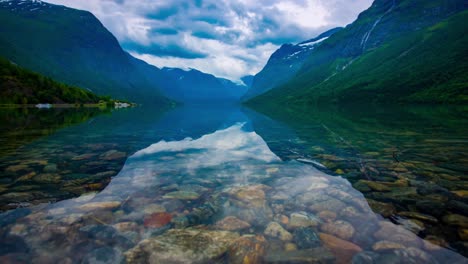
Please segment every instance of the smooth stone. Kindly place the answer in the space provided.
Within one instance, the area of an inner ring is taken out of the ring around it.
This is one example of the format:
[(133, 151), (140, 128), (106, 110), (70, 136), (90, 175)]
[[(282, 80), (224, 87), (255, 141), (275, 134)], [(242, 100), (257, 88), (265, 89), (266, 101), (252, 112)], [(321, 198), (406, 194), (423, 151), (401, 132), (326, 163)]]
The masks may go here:
[(215, 224), (215, 227), (222, 230), (233, 231), (246, 229), (251, 227), (252, 226), (248, 223), (239, 219), (236, 217), (232, 216), (228, 216)]
[(423, 242), (425, 249), (430, 250), (439, 250), (443, 247), (448, 247), (449, 245), (444, 239), (437, 236), (431, 235), (430, 235), (426, 237), (425, 238)]
[(117, 208), (120, 207), (121, 203), (122, 202), (115, 201), (112, 201), (108, 202), (93, 202), (85, 204), (82, 205), (78, 207), (79, 209), (87, 211), (96, 210), (112, 210)]
[(267, 263), (275, 263), (279, 264), (290, 263), (334, 263), (335, 257), (330, 251), (325, 248), (316, 248), (303, 250), (291, 251), (271, 251), (265, 256), (264, 261)]
[(312, 228), (308, 227), (303, 227), (296, 229), (293, 234), (293, 239), (295, 243), (298, 247), (300, 249), (304, 249), (313, 248), (321, 246), (320, 238), (318, 236)]
[(289, 219), (286, 215), (278, 215), (280, 216), (276, 216), (276, 218), (274, 220), (282, 224), (283, 225), (287, 226), (288, 225), (290, 220)]
[(235, 187), (227, 192), (237, 201), (236, 205), (243, 207), (252, 208), (258, 208), (265, 207), (265, 202), (266, 204), (265, 198), (266, 196), (264, 190), (271, 188), (265, 185), (252, 185), (248, 186)]
[(275, 173), (277, 173), (279, 170), (279, 168), (275, 168), (277, 167), (273, 168), (268, 168), (267, 167), (266, 172), (270, 174)]
[(22, 224), (16, 224), (12, 226), (9, 231), (9, 234), (18, 236), (23, 237), (25, 237), (27, 234), (28, 229), (26, 225)]
[(309, 208), (311, 211), (315, 212), (319, 212), (327, 210), (332, 211), (337, 213), (339, 212), (346, 207), (346, 204), (339, 200), (337, 199), (331, 198), (328, 200), (312, 204)]
[(95, 177), (102, 178), (111, 177), (116, 175), (118, 173), (115, 171), (104, 171), (106, 172), (101, 172), (94, 175)]
[(78, 161), (87, 160), (92, 158), (96, 156), (98, 154), (91, 153), (87, 153), (85, 154), (79, 155), (72, 158), (73, 161)]
[(145, 227), (154, 228), (160, 228), (170, 223), (172, 219), (172, 215), (168, 213), (164, 212), (159, 212), (161, 213), (154, 213), (150, 215), (145, 217), (144, 221), (144, 225)]
[(210, 263), (216, 261), (226, 253), (229, 248), (239, 237), (237, 233), (226, 231), (215, 231), (192, 229), (172, 229), (159, 236), (149, 238), (141, 241), (138, 245), (124, 253), (127, 263), (147, 263), (151, 264), (162, 263)]
[(468, 217), (456, 214), (451, 214), (443, 217), (443, 222), (449, 225), (466, 228), (468, 227)]
[(51, 163), (44, 167), (43, 171), (47, 173), (53, 173), (57, 171), (58, 170), (57, 165), (58, 164), (55, 164)]
[(121, 222), (113, 225), (113, 227), (117, 230), (122, 233), (125, 232), (133, 231), (138, 230), (138, 224), (134, 222)]
[(398, 215), (419, 220), (428, 222), (433, 223), (437, 223), (438, 221), (435, 217), (428, 215), (420, 213), (414, 212), (410, 212), (404, 211), (402, 212), (398, 212)]
[(284, 250), (287, 251), (294, 251), (298, 250), (298, 248), (296, 244), (292, 243), (285, 243)]
[(292, 234), (290, 233), (286, 230), (278, 223), (274, 222), (270, 222), (264, 232), (264, 234), (271, 237), (278, 238), (283, 241), (291, 241), (293, 238)]
[(166, 199), (170, 199), (187, 200), (195, 200), (201, 197), (200, 196), (198, 193), (189, 191), (174, 191), (176, 192), (171, 192), (164, 195), (163, 198)]
[(115, 160), (122, 159), (127, 157), (127, 154), (125, 152), (121, 152), (116, 150), (110, 150), (100, 156), (101, 159), (109, 161)]
[(158, 213), (166, 212), (166, 208), (162, 205), (158, 204), (151, 204), (145, 207), (144, 207), (143, 211), (145, 214), (149, 214)]
[(62, 215), (66, 213), (66, 208), (51, 208), (53, 209), (49, 209), (48, 212), (49, 215)]
[(373, 190), (365, 183), (361, 181), (363, 180), (360, 180), (353, 184), (353, 187), (357, 190), (361, 192), (370, 192)]
[(16, 178), (16, 182), (20, 182), (27, 181), (31, 180), (33, 177), (37, 175), (37, 173), (35, 172), (31, 172), (29, 173), (28, 173), (22, 176), (17, 179)]
[(46, 174), (40, 174), (33, 177), (32, 180), (39, 183), (51, 183), (55, 184), (60, 182), (61, 180), (61, 179), (60, 175), (56, 174), (44, 173)]
[(363, 180), (358, 181), (362, 184), (367, 185), (371, 190), (381, 192), (386, 192), (391, 191), (391, 188), (383, 184), (377, 182), (364, 180)]
[(349, 223), (345, 221), (341, 220), (336, 221), (323, 224), (319, 227), (322, 232), (336, 236), (345, 240), (348, 240), (354, 236), (355, 230), (353, 226)]
[(26, 165), (21, 165), (21, 164), (19, 165), (13, 165), (6, 168), (5, 171), (10, 172), (16, 172), (24, 170), (28, 170), (30, 168)]
[(381, 215), (386, 218), (387, 218), (395, 214), (396, 210), (394, 206), (392, 204), (388, 203), (379, 202), (371, 199), (367, 199), (369, 205), (373, 211)]
[(331, 250), (334, 254), (337, 260), (337, 263), (349, 263), (354, 255), (362, 251), (360, 247), (348, 241), (343, 240), (334, 236), (322, 233), (318, 233), (320, 238), (325, 247)]
[(460, 229), (458, 230), (458, 234), (461, 240), (466, 241), (468, 240), (468, 229), (463, 228), (465, 229)]
[(414, 219), (408, 219), (397, 217), (395, 217), (397, 223), (404, 227), (406, 229), (416, 234), (426, 229), (424, 223), (418, 220)]
[(335, 212), (329, 211), (323, 211), (318, 214), (318, 215), (321, 220), (325, 222), (329, 222), (333, 221), (337, 218), (337, 214)]
[(376, 243), (372, 246), (372, 249), (375, 251), (385, 250), (394, 249), (399, 249), (406, 248), (406, 246), (390, 241), (387, 241), (383, 240), (385, 241), (380, 241)]
[(322, 189), (328, 188), (327, 187), (330, 185), (325, 182), (317, 181), (318, 182), (314, 182), (310, 183), (309, 188), (308, 186), (307, 191), (312, 191)]
[(288, 227), (293, 228), (303, 227), (316, 226), (319, 224), (319, 220), (315, 217), (310, 215), (305, 212), (301, 212), (297, 213), (292, 213), (290, 216)]
[(356, 219), (360, 217), (362, 218), (367, 216), (363, 214), (357, 209), (356, 208), (351, 206), (347, 206), (340, 212), (340, 216), (343, 218), (348, 219)]
[(228, 262), (235, 264), (240, 264), (261, 263), (263, 259), (265, 252), (267, 240), (261, 235), (244, 235), (236, 240), (229, 248), (228, 253)]
[(379, 224), (380, 227), (377, 232), (373, 233), (375, 238), (381, 240), (386, 240), (402, 244), (406, 246), (415, 246), (419, 247), (421, 244), (421, 239), (417, 236), (411, 232), (390, 222), (385, 221), (381, 221)]

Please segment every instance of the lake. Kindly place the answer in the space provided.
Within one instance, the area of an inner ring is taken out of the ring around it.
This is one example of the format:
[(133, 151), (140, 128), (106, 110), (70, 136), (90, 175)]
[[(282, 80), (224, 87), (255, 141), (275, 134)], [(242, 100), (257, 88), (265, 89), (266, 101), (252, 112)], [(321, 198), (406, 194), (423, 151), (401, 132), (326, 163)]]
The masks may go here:
[(0, 263), (325, 263), (467, 263), (468, 252), (468, 107), (442, 107), (316, 108), (303, 112), (286, 108), (270, 111), (228, 106), (182, 106), (169, 109), (146, 107), (113, 110), (83, 109), (0, 109)]

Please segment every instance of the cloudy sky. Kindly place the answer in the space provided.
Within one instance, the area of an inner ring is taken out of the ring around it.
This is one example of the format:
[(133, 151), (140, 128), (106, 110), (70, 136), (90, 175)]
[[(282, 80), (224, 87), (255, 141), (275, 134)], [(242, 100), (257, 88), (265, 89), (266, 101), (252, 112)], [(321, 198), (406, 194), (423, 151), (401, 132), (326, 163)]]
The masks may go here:
[(125, 49), (133, 55), (159, 67), (195, 68), (218, 76), (234, 80), (249, 74), (255, 74), (261, 70), (272, 53), (283, 43), (296, 43), (316, 36), (324, 31), (337, 26), (344, 26), (352, 22), (358, 14), (369, 7), (373, 0), (45, 0), (48, 2), (90, 11), (98, 17), (101, 21), (117, 38)]

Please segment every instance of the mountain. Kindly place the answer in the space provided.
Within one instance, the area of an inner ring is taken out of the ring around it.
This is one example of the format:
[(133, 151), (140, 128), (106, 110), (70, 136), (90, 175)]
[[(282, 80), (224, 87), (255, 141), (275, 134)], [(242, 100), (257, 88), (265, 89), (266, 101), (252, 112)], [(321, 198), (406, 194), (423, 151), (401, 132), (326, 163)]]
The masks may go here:
[(261, 72), (254, 76), (251, 87), (243, 99), (247, 100), (264, 93), (287, 82), (290, 79), (300, 70), (304, 63), (315, 48), (317, 48), (322, 42), (335, 33), (340, 31), (343, 28), (334, 28), (312, 39), (300, 43), (296, 45), (290, 44), (284, 44), (278, 50), (274, 52)]
[(204, 103), (213, 101), (220, 102), (237, 102), (244, 95), (247, 89), (246, 86), (237, 84), (229, 80), (215, 77), (215, 76), (194, 69), (186, 70), (188, 71), (176, 68), (163, 68), (162, 72), (167, 76), (166, 83), (167, 86), (172, 86), (171, 89), (166, 89), (164, 95), (176, 101), (188, 103)]
[(131, 56), (122, 49), (117, 40), (100, 22), (95, 16), (88, 12), (50, 4), (36, 0), (1, 0), (0, 5), (0, 55), (21, 66), (70, 85), (82, 87), (101, 95), (109, 95), (116, 98), (137, 102), (156, 103), (160, 104), (169, 102), (161, 94), (158, 88), (164, 78), (159, 69)]
[(67, 104), (98, 103), (101, 101), (109, 101), (109, 98), (98, 96), (89, 91), (56, 82), (50, 78), (41, 75), (24, 69), (12, 63), (5, 59), (0, 57), (0, 104), (34, 104), (43, 103), (60, 104), (69, 103)]
[(288, 82), (273, 90), (252, 100), (251, 104), (277, 105), (281, 104), (298, 105), (338, 103), (448, 103), (468, 103), (468, 36), (466, 27), (468, 2), (461, 0), (376, 0), (369, 9), (360, 14), (357, 20), (339, 32), (333, 35), (312, 51), (298, 72)]
[(248, 75), (241, 78), (241, 79), (248, 88), (251, 88), (254, 80), (255, 76), (251, 75)]

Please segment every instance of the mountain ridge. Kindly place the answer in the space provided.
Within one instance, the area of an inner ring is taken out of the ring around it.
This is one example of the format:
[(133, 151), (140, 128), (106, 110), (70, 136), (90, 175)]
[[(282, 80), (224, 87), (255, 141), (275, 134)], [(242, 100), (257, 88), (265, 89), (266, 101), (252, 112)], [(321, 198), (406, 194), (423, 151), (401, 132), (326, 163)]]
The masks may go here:
[(0, 55), (5, 57), (21, 66), (71, 85), (82, 87), (101, 95), (107, 95), (132, 101), (161, 104), (166, 104), (170, 102), (161, 95), (159, 84), (163, 78), (159, 69), (133, 57), (122, 49), (116, 38), (112, 35), (92, 13), (63, 6), (50, 4), (41, 1), (13, 0), (0, 2), (0, 22), (2, 26), (0, 30)]
[[(466, 31), (460, 21), (456, 19), (450, 22), (452, 27), (459, 28), (457, 32), (448, 28), (434, 33), (447, 36), (442, 38), (429, 33), (430, 27), (440, 23), (467, 9), (468, 5), (464, 0), (433, 0), (427, 1), (417, 0), (411, 1), (375, 0), (371, 7), (360, 14), (357, 20), (349, 25), (343, 30), (334, 34), (313, 51), (296, 75), (283, 85), (253, 99), (248, 104), (268, 104), (272, 106), (277, 104), (304, 105), (318, 103), (352, 103), (354, 99), (358, 102), (390, 103), (417, 102), (417, 103), (466, 101), (462, 87), (456, 88), (447, 87), (446, 91), (458, 96), (452, 100), (445, 100), (441, 89), (432, 93), (433, 99), (428, 95), (423, 97), (415, 94), (427, 89), (433, 89), (431, 84), (441, 87), (445, 84), (436, 84), (429, 79), (438, 71), (429, 69), (430, 65), (437, 66), (430, 58), (436, 58), (437, 62), (444, 63), (444, 59), (440, 54), (450, 55), (450, 46), (458, 55), (450, 64), (444, 64), (455, 72), (466, 67), (463, 58), (466, 48), (456, 44), (460, 41), (466, 42)], [(419, 43), (426, 56), (420, 59), (426, 60), (426, 66), (419, 63), (410, 56), (399, 55), (411, 53), (418, 57), (416, 50), (410, 50), (415, 43)], [(405, 77), (405, 82), (394, 82), (402, 76), (414, 73), (419, 79)], [(446, 45), (447, 50), (435, 43), (437, 38)], [(456, 73), (460, 80), (466, 73)], [(399, 84), (392, 94), (393, 83)], [(392, 53), (397, 57), (390, 57), (386, 55)], [(429, 45), (436, 45), (433, 50)], [(375, 57), (376, 52), (382, 57)], [(379, 67), (386, 63), (386, 68)], [(425, 34), (432, 37), (426, 39)], [(407, 71), (401, 71), (404, 66)], [(410, 87), (405, 91), (406, 86)]]
[(172, 89), (165, 91), (165, 95), (171, 99), (185, 103), (204, 103), (212, 101), (216, 101), (220, 103), (225, 102), (237, 102), (240, 98), (247, 90), (247, 86), (239, 85), (227, 79), (220, 78), (210, 74), (202, 72), (196, 69), (191, 69), (187, 70), (176, 68), (165, 67), (160, 70), (167, 76), (167, 85), (172, 84)]
[[(303, 64), (314, 49), (319, 46), (321, 42), (343, 29), (338, 27), (339, 28), (334, 28), (327, 31), (314, 38), (295, 44), (284, 44), (270, 56), (270, 57), (264, 68), (257, 74), (253, 78), (251, 87), (243, 98), (244, 101), (253, 98), (287, 82), (291, 78), (299, 71)], [(277, 73), (281, 71), (281, 75)]]

